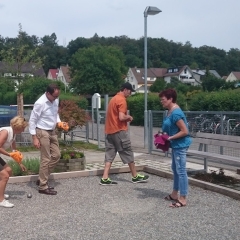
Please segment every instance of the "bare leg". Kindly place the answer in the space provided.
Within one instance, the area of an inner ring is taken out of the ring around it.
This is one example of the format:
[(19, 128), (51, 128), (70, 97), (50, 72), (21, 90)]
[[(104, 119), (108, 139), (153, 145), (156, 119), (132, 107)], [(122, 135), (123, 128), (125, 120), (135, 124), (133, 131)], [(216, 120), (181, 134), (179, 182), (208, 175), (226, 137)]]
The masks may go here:
[(128, 164), (133, 177), (136, 177), (137, 176), (137, 172), (135, 167), (135, 163), (133, 162), (132, 162)]
[(9, 176), (11, 175), (11, 169), (7, 164), (2, 171), (0, 173), (0, 202), (4, 200), (4, 194), (8, 180), (9, 180)]
[(173, 199), (178, 199), (178, 191), (175, 190), (174, 189), (170, 195)]
[(112, 163), (110, 162), (105, 162), (105, 164), (103, 176), (102, 178), (105, 179), (107, 179), (109, 175), (109, 173)]

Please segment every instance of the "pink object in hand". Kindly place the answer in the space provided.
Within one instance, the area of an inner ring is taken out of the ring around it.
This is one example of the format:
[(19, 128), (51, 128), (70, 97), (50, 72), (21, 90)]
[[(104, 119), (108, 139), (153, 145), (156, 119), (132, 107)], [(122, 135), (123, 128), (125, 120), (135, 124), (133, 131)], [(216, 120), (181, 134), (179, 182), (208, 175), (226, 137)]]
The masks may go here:
[(160, 134), (158, 133), (154, 135), (154, 145), (155, 145), (157, 149), (160, 149), (164, 151), (162, 152), (165, 152), (169, 150), (170, 145), (170, 141), (168, 140), (169, 136), (166, 134)]

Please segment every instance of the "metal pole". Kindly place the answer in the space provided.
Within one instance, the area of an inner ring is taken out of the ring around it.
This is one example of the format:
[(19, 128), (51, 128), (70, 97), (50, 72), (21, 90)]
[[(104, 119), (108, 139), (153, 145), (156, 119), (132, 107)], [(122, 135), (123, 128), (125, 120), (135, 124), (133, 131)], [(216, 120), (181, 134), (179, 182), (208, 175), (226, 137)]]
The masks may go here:
[(147, 110), (147, 8), (144, 13), (144, 148), (147, 148), (148, 144), (148, 124), (147, 119), (148, 121)]

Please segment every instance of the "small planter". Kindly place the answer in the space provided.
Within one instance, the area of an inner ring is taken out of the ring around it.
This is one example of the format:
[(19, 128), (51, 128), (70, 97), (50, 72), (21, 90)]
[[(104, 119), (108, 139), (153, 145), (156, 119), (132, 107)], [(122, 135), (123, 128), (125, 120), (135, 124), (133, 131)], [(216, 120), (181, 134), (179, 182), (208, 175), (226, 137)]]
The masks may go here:
[(61, 151), (61, 155), (60, 159), (55, 168), (55, 171), (58, 172), (63, 172), (74, 171), (85, 170), (86, 165), (86, 161), (85, 156), (83, 152), (68, 148)]
[(56, 172), (63, 172), (74, 171), (85, 170), (86, 165), (86, 161), (85, 156), (81, 158), (70, 159), (64, 160), (66, 159), (60, 159), (55, 168)]

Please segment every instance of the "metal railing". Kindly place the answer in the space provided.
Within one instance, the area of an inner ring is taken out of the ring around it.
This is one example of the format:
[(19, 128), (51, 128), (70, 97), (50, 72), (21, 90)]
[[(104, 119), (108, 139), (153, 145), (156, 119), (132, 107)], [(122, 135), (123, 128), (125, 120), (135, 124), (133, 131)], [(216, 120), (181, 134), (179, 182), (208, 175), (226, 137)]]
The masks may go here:
[[(203, 132), (215, 134), (219, 134), (240, 136), (240, 112), (220, 112), (214, 111), (210, 112), (196, 111), (187, 111), (189, 112), (184, 112), (186, 116), (188, 125), (189, 131), (190, 136), (194, 139), (196, 132)], [(163, 120), (166, 115), (167, 111), (148, 111), (149, 131), (149, 135), (148, 133), (149, 139), (148, 152), (151, 153), (156, 151), (161, 153), (162, 151), (157, 149), (154, 145), (154, 136), (159, 130), (161, 133), (161, 128)], [(208, 151), (215, 153), (223, 154), (231, 156), (240, 157), (240, 150), (237, 150), (230, 147), (225, 148), (208, 145)], [(190, 147), (190, 149), (197, 150), (199, 149), (199, 144), (194, 144), (194, 140), (193, 143)], [(168, 155), (170, 152), (164, 154)]]

